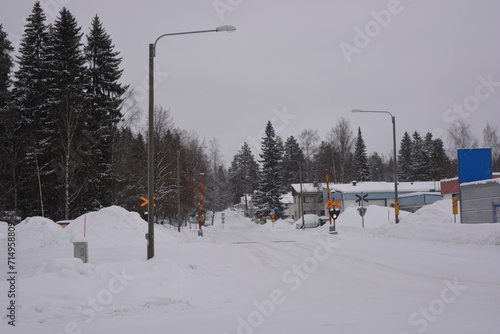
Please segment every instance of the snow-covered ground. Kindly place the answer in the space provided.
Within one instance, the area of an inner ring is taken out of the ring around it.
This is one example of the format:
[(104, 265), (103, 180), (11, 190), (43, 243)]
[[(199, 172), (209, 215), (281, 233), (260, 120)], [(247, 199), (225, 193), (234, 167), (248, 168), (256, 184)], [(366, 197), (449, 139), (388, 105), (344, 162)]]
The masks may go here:
[[(214, 226), (204, 228), (204, 237), (197, 237), (197, 230), (186, 228), (180, 233), (168, 226), (155, 226), (155, 258), (146, 261), (146, 240), (147, 224), (135, 213), (112, 207), (81, 217), (64, 229), (48, 219), (37, 217), (29, 218), (16, 227), (16, 327), (9, 326), (7, 315), (9, 285), (7, 281), (7, 224), (0, 224), (0, 309), (0, 333), (118, 333), (123, 334), (154, 333), (347, 333), (371, 334), (436, 333), (471, 333), (494, 334), (500, 332), (500, 224), (462, 225), (453, 223), (450, 201), (439, 201), (412, 214), (405, 214), (400, 224), (393, 225), (394, 213), (391, 209), (369, 206), (365, 218), (365, 229), (361, 228), (361, 218), (355, 208), (348, 208), (335, 222), (339, 235), (328, 234), (328, 226), (301, 230), (284, 220), (257, 226), (239, 212), (227, 211), (224, 225), (218, 215)], [(84, 220), (89, 251), (89, 264), (74, 258), (72, 241), (83, 240)]]

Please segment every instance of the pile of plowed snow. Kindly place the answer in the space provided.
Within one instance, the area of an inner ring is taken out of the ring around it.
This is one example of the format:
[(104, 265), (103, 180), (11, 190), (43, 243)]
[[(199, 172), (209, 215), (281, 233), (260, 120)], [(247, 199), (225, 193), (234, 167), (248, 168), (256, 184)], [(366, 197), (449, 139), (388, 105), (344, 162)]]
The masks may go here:
[[(24, 220), (16, 227), (16, 231), (18, 238), (18, 245), (22, 248), (33, 249), (60, 246), (68, 246), (72, 242), (85, 240), (94, 247), (122, 247), (140, 243), (145, 243), (145, 236), (148, 231), (148, 224), (135, 212), (130, 212), (118, 206), (112, 206), (79, 217), (70, 223), (66, 228), (62, 228), (56, 223), (49, 219), (41, 217), (31, 217)], [(162, 243), (171, 243), (175, 242), (175, 238), (164, 228), (155, 224), (155, 242)], [(84, 226), (85, 228), (85, 239), (84, 236)]]
[(17, 243), (20, 248), (33, 249), (57, 246), (62, 242), (61, 235), (62, 229), (60, 225), (47, 218), (34, 216), (27, 218), (16, 226)]
[(454, 223), (454, 218), (452, 212), (452, 205), (451, 198), (447, 200), (441, 200), (420, 209), (416, 212), (402, 219), (400, 223), (396, 225), (381, 226), (371, 233), (395, 238), (410, 239), (416, 239), (432, 241), (465, 244), (496, 245), (500, 245), (500, 224), (459, 224), (459, 215), (457, 215), (457, 223)]
[[(364, 217), (364, 228), (375, 228), (386, 225), (394, 224), (395, 216), (394, 208), (374, 205), (365, 206), (366, 211)], [(358, 207), (348, 207), (341, 213), (336, 221), (337, 226), (341, 228), (346, 226), (353, 227), (363, 227), (363, 221), (361, 216), (358, 211)], [(404, 211), (400, 211), (400, 219), (404, 218), (412, 214)]]
[[(84, 235), (84, 227), (86, 227), (85, 236), (87, 241), (95, 247), (120, 247), (145, 242), (145, 236), (148, 231), (148, 223), (135, 212), (130, 212), (118, 206), (111, 206), (100, 210), (96, 212), (92, 212), (81, 216), (76, 219), (64, 229), (64, 233), (67, 239), (72, 242), (81, 240)], [(155, 225), (155, 234), (154, 238), (156, 243), (167, 243), (175, 242), (175, 239), (170, 235), (166, 229), (158, 225)]]

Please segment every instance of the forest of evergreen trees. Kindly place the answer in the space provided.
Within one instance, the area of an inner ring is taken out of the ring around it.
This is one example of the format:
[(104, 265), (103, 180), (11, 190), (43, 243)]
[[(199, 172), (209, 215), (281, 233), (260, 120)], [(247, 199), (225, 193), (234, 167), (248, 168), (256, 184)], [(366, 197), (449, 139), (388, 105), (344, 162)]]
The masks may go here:
[[(229, 171), (233, 194), (233, 202), (238, 204), (244, 195), (253, 194), (256, 217), (268, 216), (273, 208), (279, 218), (283, 213), (283, 208), (279, 200), (281, 193), (289, 191), (291, 184), (300, 182), (300, 175), (303, 183), (324, 182), (326, 169), (330, 170), (330, 183), (349, 183), (354, 180), (394, 182), (394, 164), (392, 156), (386, 157), (374, 152), (368, 156), (360, 127), (355, 138), (348, 120), (342, 117), (326, 136), (326, 140), (321, 141), (317, 130), (305, 130), (298, 136), (298, 140), (293, 136), (288, 137), (284, 143), (280, 137), (275, 135), (272, 125), (269, 121), (265, 132), (266, 136), (262, 139), (260, 159), (256, 160), (246, 142), (234, 157)], [(457, 163), (453, 153), (458, 148), (471, 148), (478, 147), (480, 141), (471, 134), (470, 125), (461, 120), (450, 126), (448, 131), (451, 149), (447, 152), (441, 139), (428, 133), (423, 137), (415, 130), (411, 136), (405, 131), (397, 153), (398, 165), (398, 181), (434, 181), (457, 176)], [(500, 171), (500, 142), (498, 138), (498, 129), (487, 124), (483, 131), (484, 138), (483, 147), (492, 147), (493, 170)]]
[[(133, 131), (122, 110), (125, 97), (133, 98), (126, 85), (121, 84), (121, 59), (98, 16), (94, 17), (88, 33), (83, 33), (75, 18), (67, 9), (63, 8), (53, 23), (48, 23), (40, 2), (36, 2), (26, 22), (16, 59), (11, 54), (15, 51), (0, 23), (0, 172), (0, 180), (3, 190), (0, 196), (0, 211), (15, 211), (19, 217), (44, 216), (55, 220), (75, 218), (84, 213), (112, 205), (119, 205), (130, 210), (139, 211), (140, 197), (147, 194), (147, 141), (147, 132)], [(229, 183), (217, 142), (211, 142), (209, 146), (197, 137), (175, 127), (167, 109), (157, 106), (155, 112), (156, 163), (155, 168), (158, 218), (175, 216), (177, 209), (176, 194), (180, 191), (182, 216), (187, 216), (192, 213), (199, 187), (200, 173), (204, 173), (207, 181), (206, 208), (210, 210), (220, 210), (227, 207), (230, 200), (230, 190), (223, 188)], [(13, 73), (15, 63), (17, 70)]]
[[(37, 1), (26, 21), (16, 58), (10, 39), (0, 23), (0, 181), (3, 190), (0, 195), (0, 211), (14, 211), (20, 217), (43, 216), (56, 220), (75, 218), (84, 213), (112, 205), (119, 205), (129, 210), (140, 211), (140, 196), (147, 195), (147, 130), (133, 127), (133, 116), (138, 109), (134, 101), (134, 91), (121, 83), (121, 58), (98, 16), (93, 17), (88, 33), (82, 32), (75, 18), (65, 7), (51, 24)], [(271, 121), (267, 123), (258, 160), (253, 154), (248, 144), (244, 144), (233, 158), (230, 167), (226, 168), (217, 139), (204, 140), (175, 126), (168, 109), (155, 106), (155, 172), (158, 218), (175, 218), (177, 211), (177, 192), (181, 198), (181, 213), (184, 218), (195, 212), (201, 172), (205, 179), (205, 209), (217, 212), (241, 201), (244, 196), (251, 194), (256, 207), (256, 216), (267, 216), (273, 209), (280, 218), (284, 209), (279, 199), (282, 193), (288, 191), (292, 183), (317, 181), (324, 182), (324, 169), (330, 170), (330, 181), (336, 183), (359, 181), (393, 181), (394, 163), (392, 156), (385, 156), (374, 152), (368, 155), (360, 127), (356, 137), (347, 118), (340, 118), (323, 141), (317, 130), (306, 129), (296, 137), (291, 136), (284, 140), (275, 134)], [(479, 147), (479, 140), (472, 135), (469, 124), (460, 120), (450, 125), (448, 132), (450, 149), (446, 151), (443, 141), (429, 133), (423, 136), (416, 131), (402, 136), (398, 153), (398, 173), (400, 181), (428, 181), (457, 176), (454, 153), (458, 147)], [(500, 170), (498, 129), (487, 124), (484, 130), (483, 146), (493, 148), (494, 170)]]

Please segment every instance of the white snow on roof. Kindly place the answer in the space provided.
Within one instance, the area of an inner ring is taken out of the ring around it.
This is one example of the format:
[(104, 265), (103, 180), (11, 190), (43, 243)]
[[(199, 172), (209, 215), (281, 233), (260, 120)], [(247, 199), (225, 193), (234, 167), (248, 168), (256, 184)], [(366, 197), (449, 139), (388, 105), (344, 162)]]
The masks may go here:
[(500, 178), (492, 178), (494, 179), (489, 179), (485, 180), (470, 182), (463, 183), (459, 186), (477, 185), (479, 184), (494, 183), (500, 183)]
[[(345, 193), (358, 193), (362, 192), (367, 193), (373, 193), (394, 192), (394, 183), (390, 182), (356, 182), (356, 186), (351, 183), (347, 184), (330, 184), (330, 190)], [(433, 191), (440, 192), (440, 182), (429, 181), (427, 182), (398, 182), (398, 191), (403, 192), (426, 192)], [(304, 193), (309, 193), (318, 192), (318, 187), (315, 187), (313, 183), (303, 183), (302, 186)], [(292, 186), (296, 192), (300, 193), (300, 184), (292, 184)], [(320, 187), (319, 192), (326, 188), (326, 183), (319, 183)]]
[(398, 196), (399, 198), (403, 198), (416, 196), (427, 195), (441, 196), (441, 194), (440, 192), (436, 192), (432, 191), (433, 192), (415, 192), (403, 194)]

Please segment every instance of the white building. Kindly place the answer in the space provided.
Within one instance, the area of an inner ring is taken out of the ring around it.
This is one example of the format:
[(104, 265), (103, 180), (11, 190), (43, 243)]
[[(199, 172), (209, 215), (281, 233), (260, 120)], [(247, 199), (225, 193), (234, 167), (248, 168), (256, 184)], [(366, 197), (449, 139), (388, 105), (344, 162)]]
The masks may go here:
[[(354, 182), (347, 184), (330, 184), (330, 200), (335, 201), (340, 200), (339, 204), (342, 206), (341, 212), (346, 208), (351, 206), (358, 207), (360, 204), (356, 202), (359, 198), (358, 196), (363, 197), (369, 201), (363, 204), (369, 205), (390, 206), (394, 206), (394, 183), (388, 182)], [(325, 215), (326, 211), (327, 188), (326, 183), (303, 183), (301, 192), (300, 184), (292, 184), (293, 205), (291, 210), (294, 219), (298, 219), (302, 211), (306, 214), (316, 214), (320, 216)], [(398, 196), (400, 200), (401, 209), (405, 209), (405, 205), (414, 212), (414, 209), (433, 202), (441, 198), (440, 189), (440, 182), (398, 182)]]

